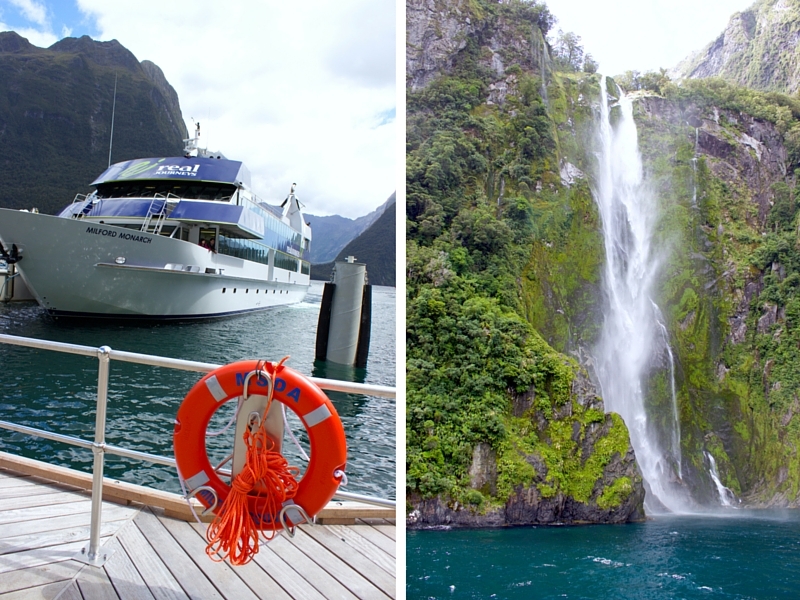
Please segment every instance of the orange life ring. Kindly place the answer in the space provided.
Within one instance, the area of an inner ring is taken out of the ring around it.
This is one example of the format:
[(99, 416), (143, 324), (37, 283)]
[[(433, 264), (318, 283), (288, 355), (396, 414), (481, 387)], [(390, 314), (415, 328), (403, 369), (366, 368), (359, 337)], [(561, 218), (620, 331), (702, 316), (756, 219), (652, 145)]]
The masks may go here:
[[(297, 494), (285, 504), (286, 516), (290, 526), (303, 521), (300, 511), (287, 506), (295, 503), (312, 518), (331, 500), (341, 481), (346, 463), (346, 441), (341, 421), (332, 403), (317, 385), (290, 368), (281, 365), (275, 373), (275, 365), (267, 362), (251, 360), (228, 364), (207, 374), (186, 395), (177, 413), (173, 438), (174, 452), (179, 474), (184, 480), (189, 491), (199, 490), (195, 495), (204, 505), (218, 513), (231, 489), (214, 470), (207, 455), (205, 440), (208, 425), (215, 411), (227, 401), (244, 395), (244, 383), (247, 375), (260, 369), (265, 371), (273, 378), (273, 397), (298, 415), (306, 428), (310, 442), (310, 459), (308, 467), (299, 483)], [(260, 530), (275, 530), (282, 526), (277, 515), (261, 515), (256, 505), (257, 499), (251, 495), (248, 501), (249, 510)], [(256, 394), (265, 395), (268, 383), (264, 377), (253, 376), (248, 383), (248, 395)], [(213, 489), (217, 497), (210, 493), (207, 488)]]

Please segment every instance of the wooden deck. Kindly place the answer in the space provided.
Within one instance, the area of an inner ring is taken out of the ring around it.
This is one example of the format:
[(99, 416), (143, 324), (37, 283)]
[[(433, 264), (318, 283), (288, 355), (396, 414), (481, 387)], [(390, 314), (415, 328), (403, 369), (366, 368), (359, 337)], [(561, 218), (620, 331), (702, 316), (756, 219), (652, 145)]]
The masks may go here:
[(163, 509), (136, 503), (125, 505), (107, 501), (103, 503), (102, 547), (99, 553), (112, 552), (101, 568), (75, 560), (83, 548), (88, 546), (91, 505), (90, 494), (75, 487), (0, 468), (0, 599), (108, 600), (113, 599), (198, 599), (303, 598), (379, 599), (396, 597), (396, 554), (394, 521), (381, 519), (359, 519), (352, 525), (302, 525), (293, 539), (283, 535), (262, 547), (252, 562), (240, 568), (212, 561), (205, 553), (205, 526), (166, 516)]

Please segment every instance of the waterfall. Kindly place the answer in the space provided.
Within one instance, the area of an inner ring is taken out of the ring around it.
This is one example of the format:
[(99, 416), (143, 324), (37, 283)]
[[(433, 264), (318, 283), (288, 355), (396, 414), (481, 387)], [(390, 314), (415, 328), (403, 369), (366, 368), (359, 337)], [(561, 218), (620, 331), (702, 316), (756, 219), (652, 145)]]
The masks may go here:
[(695, 126), (695, 144), (694, 155), (691, 160), (693, 169), (693, 183), (692, 208), (697, 208), (697, 168), (698, 152), (697, 154), (699, 139), (699, 128)]
[(716, 462), (713, 456), (708, 452), (703, 452), (709, 461), (710, 465), (709, 471), (712, 479), (716, 486), (722, 506), (727, 507), (733, 507), (731, 500), (735, 499), (735, 494), (727, 487), (722, 484), (719, 478)]
[[(663, 257), (653, 245), (653, 236), (657, 221), (657, 205), (644, 177), (631, 101), (620, 92), (618, 101), (619, 117), (612, 128), (605, 76), (601, 80), (601, 105), (598, 125), (599, 169), (593, 192), (601, 216), (606, 259), (603, 281), (606, 303), (599, 341), (594, 351), (594, 362), (606, 408), (621, 415), (629, 428), (632, 444), (646, 484), (645, 508), (649, 513), (665, 511), (684, 512), (690, 508), (689, 498), (681, 482), (680, 433), (674, 377), (674, 361), (663, 317), (651, 294)], [(645, 379), (662, 362), (667, 362), (672, 394), (670, 415), (659, 415), (658, 422), (648, 413), (644, 387)]]

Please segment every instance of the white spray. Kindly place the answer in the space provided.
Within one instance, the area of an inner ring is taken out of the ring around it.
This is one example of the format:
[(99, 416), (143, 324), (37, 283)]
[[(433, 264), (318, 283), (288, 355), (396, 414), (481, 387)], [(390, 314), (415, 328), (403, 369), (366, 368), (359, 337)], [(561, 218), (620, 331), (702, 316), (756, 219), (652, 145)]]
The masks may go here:
[[(683, 512), (689, 510), (689, 500), (681, 485), (680, 434), (674, 378), (674, 362), (661, 312), (650, 295), (660, 268), (661, 256), (652, 246), (658, 211), (653, 196), (644, 180), (631, 100), (620, 93), (619, 118), (614, 128), (611, 124), (605, 77), (601, 77), (601, 110), (598, 136), (600, 145), (598, 178), (594, 194), (602, 220), (606, 259), (604, 283), (607, 302), (599, 343), (595, 350), (595, 366), (607, 410), (618, 412), (626, 422), (639, 465), (649, 489), (644, 506), (649, 513), (664, 511)], [(643, 381), (658, 355), (668, 357), (672, 397), (672, 408), (667, 431), (658, 431), (646, 410)]]
[(719, 476), (715, 459), (709, 452), (704, 452), (710, 464), (710, 469), (709, 471), (712, 479), (717, 489), (722, 506), (727, 507), (733, 507), (732, 500), (735, 499), (735, 495), (732, 490), (722, 484)]

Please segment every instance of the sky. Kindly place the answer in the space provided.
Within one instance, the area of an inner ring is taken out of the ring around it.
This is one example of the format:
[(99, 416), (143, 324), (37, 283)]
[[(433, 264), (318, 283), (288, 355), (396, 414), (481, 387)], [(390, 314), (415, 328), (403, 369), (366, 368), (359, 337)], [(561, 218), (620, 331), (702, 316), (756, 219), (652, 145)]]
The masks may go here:
[(268, 203), (281, 203), (293, 182), (307, 213), (318, 215), (338, 214), (352, 219), (367, 214), (386, 201), (397, 187), (396, 64), (396, 12), (394, 0), (305, 0), (301, 3), (284, 0), (195, 0), (183, 2), (147, 0), (127, 1), (89, 0), (0, 0), (0, 31), (14, 30), (38, 47), (47, 47), (64, 37), (88, 35), (98, 41), (117, 40), (141, 61), (147, 59), (158, 65), (177, 92), (188, 131), (194, 131), (193, 120), (201, 123), (201, 146), (244, 162), (251, 173), (253, 191)]
[(631, 70), (643, 72), (656, 71), (660, 68), (671, 69), (693, 52), (702, 49), (722, 33), (732, 15), (754, 5), (754, 0), (544, 0), (547, 6), (558, 21), (552, 31), (570, 31), (582, 37), (584, 48), (599, 64), (599, 72), (612, 76)]

